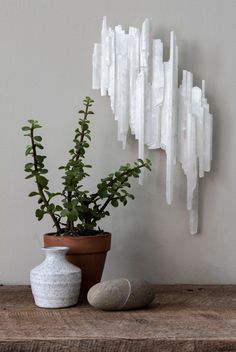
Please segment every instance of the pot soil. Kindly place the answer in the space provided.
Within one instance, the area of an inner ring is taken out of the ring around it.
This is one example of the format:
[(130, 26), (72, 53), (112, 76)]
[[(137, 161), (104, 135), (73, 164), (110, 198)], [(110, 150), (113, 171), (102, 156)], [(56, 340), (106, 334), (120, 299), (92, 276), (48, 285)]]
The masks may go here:
[(77, 266), (81, 269), (82, 274), (82, 278), (80, 294), (81, 298), (87, 298), (87, 293), (92, 286), (101, 281), (101, 279), (105, 262), (107, 253), (110, 249), (111, 243), (111, 233), (103, 233), (92, 236), (71, 236), (67, 235), (63, 236), (58, 236), (53, 233), (49, 233), (44, 235), (44, 247), (58, 246), (69, 247), (69, 251), (66, 256), (68, 261)]

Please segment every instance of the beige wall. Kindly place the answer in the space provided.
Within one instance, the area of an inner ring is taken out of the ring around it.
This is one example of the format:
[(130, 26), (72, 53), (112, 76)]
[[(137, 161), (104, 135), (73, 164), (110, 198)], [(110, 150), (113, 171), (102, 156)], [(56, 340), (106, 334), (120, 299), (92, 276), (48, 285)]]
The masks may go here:
[(86, 95), (94, 96), (96, 102), (95, 109), (96, 114), (92, 121), (93, 141), (87, 159), (94, 164), (90, 186), (94, 187), (98, 179), (124, 162), (136, 159), (137, 145), (131, 137), (126, 152), (122, 151), (121, 146), (116, 140), (116, 126), (109, 105), (109, 98), (102, 98), (97, 91), (91, 91), (91, 56), (93, 43), (99, 40), (102, 15), (107, 15), (109, 23), (113, 26), (117, 24), (140, 26), (145, 17), (151, 17), (155, 35), (163, 39), (167, 48), (170, 29), (176, 30), (180, 51), (180, 66), (194, 73), (195, 83), (199, 84), (202, 78), (206, 79), (207, 95), (214, 117), (214, 159), (212, 172), (200, 182), (200, 218), (201, 234), (191, 237), (188, 232), (188, 217), (185, 200), (186, 194), (185, 179), (181, 170), (176, 170), (175, 202), (171, 207), (166, 205), (164, 192), (165, 188), (165, 157), (162, 151), (150, 151), (149, 156), (153, 162), (153, 173), (147, 176), (145, 184), (141, 189), (135, 181), (133, 190), (137, 198), (126, 207), (112, 210), (112, 216), (103, 223), (105, 229), (113, 232), (113, 245), (106, 266), (104, 278), (127, 277), (142, 277), (158, 283), (236, 283), (236, 232), (235, 228), (236, 210), (236, 143), (235, 68), (236, 56), (235, 39), (236, 33), (235, 22), (236, 0), (155, 0), (142, 1), (132, 0), (101, 0), (97, 1), (65, 0), (0, 0), (0, 116), (1, 120), (0, 139), (1, 143), (0, 162), (1, 169), (0, 180), (1, 209), (0, 216), (0, 283), (28, 283), (29, 270), (42, 260), (40, 249), (42, 234), (50, 230), (50, 221), (39, 222), (34, 218), (35, 202), (27, 197), (27, 193), (33, 189), (32, 183), (24, 180), (23, 166), (25, 162), (24, 151), (26, 141), (22, 136), (20, 129), (25, 120), (32, 117), (40, 120), (44, 127), (43, 134), (50, 169), (51, 185), (54, 190), (61, 183), (57, 168), (64, 160), (70, 147), (80, 101)]

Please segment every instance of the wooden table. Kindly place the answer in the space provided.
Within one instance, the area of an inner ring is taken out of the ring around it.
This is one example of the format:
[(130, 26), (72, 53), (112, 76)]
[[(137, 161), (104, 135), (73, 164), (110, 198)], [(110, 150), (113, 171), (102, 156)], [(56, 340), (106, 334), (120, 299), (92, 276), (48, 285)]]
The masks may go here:
[(35, 306), (32, 298), (30, 288), (25, 286), (6, 286), (0, 287), (0, 352), (17, 352), (21, 351), (32, 352), (38, 351), (69, 352), (151, 352), (155, 351), (168, 352), (188, 352), (197, 351), (201, 352), (236, 351), (236, 286), (202, 286), (174, 285), (172, 286), (156, 286), (157, 294), (156, 298), (152, 305), (147, 309), (122, 312), (105, 312), (97, 310), (84, 303), (72, 308), (62, 309), (40, 309)]

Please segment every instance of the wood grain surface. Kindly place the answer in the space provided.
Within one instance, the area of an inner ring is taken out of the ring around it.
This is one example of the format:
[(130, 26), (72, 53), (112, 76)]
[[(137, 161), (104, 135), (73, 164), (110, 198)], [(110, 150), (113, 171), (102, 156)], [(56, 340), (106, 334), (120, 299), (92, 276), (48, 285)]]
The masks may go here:
[(151, 352), (155, 351), (168, 352), (203, 352), (209, 352), (236, 351), (236, 286), (197, 286), (184, 285), (160, 286), (156, 285), (156, 299), (148, 309), (120, 312), (105, 312), (96, 310), (84, 302), (75, 307), (63, 309), (42, 309), (35, 306), (32, 297), (30, 287), (22, 286), (6, 286), (0, 287), (0, 352), (16, 352), (20, 351), (33, 352), (37, 351), (44, 352), (60, 352), (64, 351), (79, 352)]

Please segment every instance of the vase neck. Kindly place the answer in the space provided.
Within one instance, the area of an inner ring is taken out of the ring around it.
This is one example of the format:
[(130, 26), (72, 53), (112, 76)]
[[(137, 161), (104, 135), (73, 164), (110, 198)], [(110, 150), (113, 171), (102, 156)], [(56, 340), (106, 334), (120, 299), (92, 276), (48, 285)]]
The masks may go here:
[(47, 259), (54, 258), (65, 258), (65, 256), (69, 249), (68, 247), (61, 247), (57, 246), (59, 247), (48, 247), (42, 248), (43, 253), (44, 252)]

